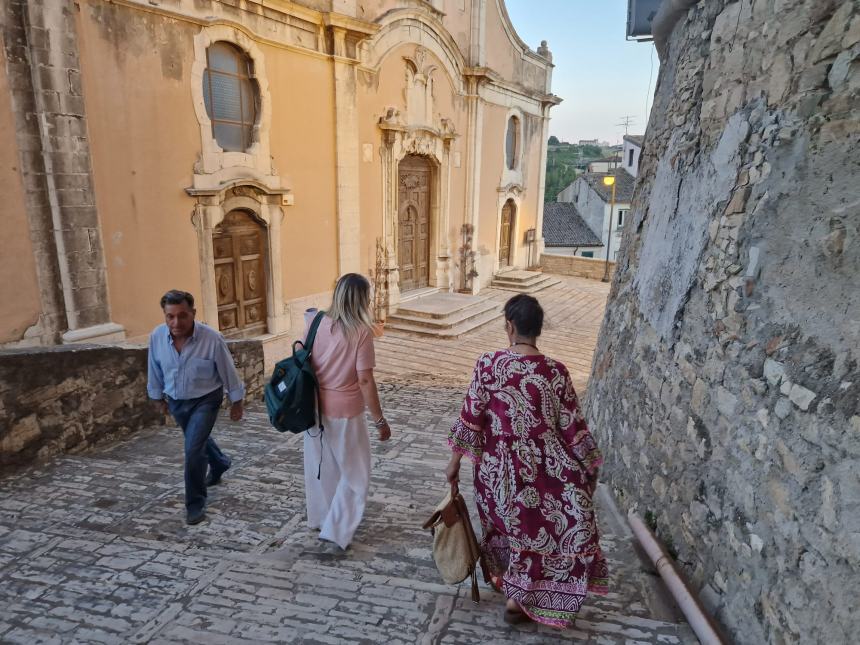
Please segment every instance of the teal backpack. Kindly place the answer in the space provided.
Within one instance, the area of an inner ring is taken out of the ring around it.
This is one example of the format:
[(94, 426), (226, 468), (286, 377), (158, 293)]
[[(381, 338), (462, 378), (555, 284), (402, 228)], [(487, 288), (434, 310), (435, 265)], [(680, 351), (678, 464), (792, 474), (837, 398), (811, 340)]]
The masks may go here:
[(292, 356), (277, 362), (270, 380), (265, 387), (265, 400), (270, 422), (276, 430), (282, 432), (301, 433), (316, 425), (319, 419), (320, 437), (323, 430), (318, 382), (311, 361), (312, 350), (317, 330), (325, 312), (320, 310), (316, 315), (309, 329), (305, 343), (298, 339), (292, 344)]

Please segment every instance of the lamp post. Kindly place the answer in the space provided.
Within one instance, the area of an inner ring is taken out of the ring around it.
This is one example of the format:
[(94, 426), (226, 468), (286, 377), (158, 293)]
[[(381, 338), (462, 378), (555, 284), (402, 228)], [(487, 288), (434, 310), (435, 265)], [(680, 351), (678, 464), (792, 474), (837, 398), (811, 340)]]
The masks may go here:
[(603, 178), (603, 184), (612, 188), (611, 195), (610, 215), (606, 247), (605, 272), (601, 282), (609, 282), (609, 261), (611, 244), (612, 230), (616, 189), (616, 179), (614, 175), (608, 175)]

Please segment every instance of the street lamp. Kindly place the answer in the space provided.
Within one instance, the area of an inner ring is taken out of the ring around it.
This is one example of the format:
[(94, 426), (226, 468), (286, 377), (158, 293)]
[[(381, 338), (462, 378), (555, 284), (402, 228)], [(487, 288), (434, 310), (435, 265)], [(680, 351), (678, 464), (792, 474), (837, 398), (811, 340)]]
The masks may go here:
[(611, 196), (610, 214), (606, 248), (605, 270), (602, 282), (609, 282), (609, 260), (611, 243), (613, 219), (616, 190), (616, 179), (614, 175), (608, 175), (603, 178), (603, 184), (612, 187)]

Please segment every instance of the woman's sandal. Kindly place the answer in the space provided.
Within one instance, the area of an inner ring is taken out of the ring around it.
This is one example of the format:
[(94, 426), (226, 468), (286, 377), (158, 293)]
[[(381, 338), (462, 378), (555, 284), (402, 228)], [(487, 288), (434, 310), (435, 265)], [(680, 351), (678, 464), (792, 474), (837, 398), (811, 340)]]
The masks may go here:
[(513, 610), (506, 607), (503, 615), (505, 623), (513, 625), (520, 624), (528, 622), (532, 622), (532, 620), (524, 611), (518, 610)]

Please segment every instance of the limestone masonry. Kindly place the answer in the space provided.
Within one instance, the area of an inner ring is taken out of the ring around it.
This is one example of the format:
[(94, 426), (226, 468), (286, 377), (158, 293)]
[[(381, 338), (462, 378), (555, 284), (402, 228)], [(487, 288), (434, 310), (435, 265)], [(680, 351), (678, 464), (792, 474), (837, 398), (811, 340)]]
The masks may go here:
[(860, 141), (860, 2), (830, 0), (717, 0), (695, 4), (674, 28), (659, 79), (633, 203), (588, 390), (587, 413), (608, 459), (605, 474), (623, 506), (636, 508), (656, 529), (732, 639), (739, 643), (846, 643), (856, 641), (860, 623), (856, 607), (860, 583), (860, 430), (858, 348), (860, 344), (858, 145)]

